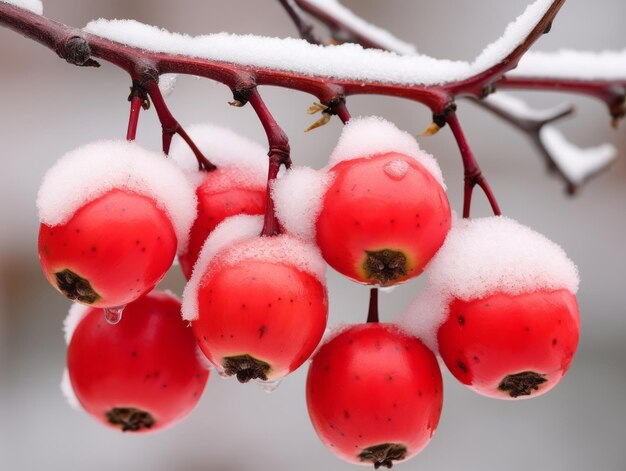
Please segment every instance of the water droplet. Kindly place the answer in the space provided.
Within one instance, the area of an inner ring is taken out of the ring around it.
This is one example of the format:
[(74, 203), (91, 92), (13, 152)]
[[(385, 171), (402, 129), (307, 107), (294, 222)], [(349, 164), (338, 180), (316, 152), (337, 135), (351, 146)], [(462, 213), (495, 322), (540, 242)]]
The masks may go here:
[(113, 325), (118, 324), (121, 320), (123, 311), (126, 306), (119, 306), (115, 307), (104, 308), (104, 315), (105, 319), (109, 324)]
[(409, 166), (409, 164), (404, 160), (399, 159), (395, 159), (385, 164), (383, 168), (384, 172), (391, 178), (394, 180), (402, 180), (406, 176)]
[(280, 384), (282, 380), (280, 378), (279, 380), (273, 381), (267, 381), (255, 380), (256, 383), (268, 394), (273, 392), (277, 389)]

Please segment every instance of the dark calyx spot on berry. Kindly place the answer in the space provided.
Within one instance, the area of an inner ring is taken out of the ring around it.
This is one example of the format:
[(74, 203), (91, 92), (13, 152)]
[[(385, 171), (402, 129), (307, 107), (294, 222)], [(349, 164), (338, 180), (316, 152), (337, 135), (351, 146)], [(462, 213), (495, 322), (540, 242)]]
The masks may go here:
[(544, 375), (530, 371), (526, 371), (520, 373), (508, 375), (501, 381), (498, 387), (499, 390), (507, 392), (511, 397), (516, 398), (516, 397), (530, 395), (533, 390), (538, 390), (539, 386), (547, 381)]
[(68, 269), (63, 270), (55, 273), (55, 277), (58, 289), (67, 297), (72, 300), (87, 304), (92, 304), (98, 300), (100, 296), (91, 286), (88, 280), (80, 276)]
[(365, 251), (367, 255), (363, 267), (367, 278), (378, 281), (382, 285), (386, 285), (398, 279), (407, 275), (407, 260), (406, 255), (402, 252), (389, 249), (385, 249), (377, 251)]
[(386, 443), (372, 446), (363, 449), (362, 451), (358, 456), (361, 462), (371, 462), (374, 466), (375, 470), (381, 467), (392, 468), (394, 460), (402, 460), (406, 458), (407, 449), (404, 445), (396, 443)]
[(149, 430), (154, 424), (154, 420), (150, 413), (136, 408), (129, 407), (127, 408), (113, 408), (106, 413), (106, 417), (109, 423), (115, 426), (119, 426), (123, 432), (132, 431), (139, 431), (144, 428)]
[(234, 356), (224, 357), (222, 360), (224, 371), (228, 376), (236, 375), (237, 379), (240, 383), (246, 383), (253, 379), (258, 379), (263, 381), (267, 381), (267, 374), (271, 368), (269, 364), (263, 361), (257, 359), (247, 354)]

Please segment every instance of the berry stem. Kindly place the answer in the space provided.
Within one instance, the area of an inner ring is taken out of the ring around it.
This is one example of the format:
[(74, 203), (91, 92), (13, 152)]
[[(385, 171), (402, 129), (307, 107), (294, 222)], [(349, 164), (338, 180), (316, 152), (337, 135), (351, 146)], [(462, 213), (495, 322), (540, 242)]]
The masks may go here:
[(341, 101), (335, 106), (335, 111), (338, 117), (339, 117), (343, 124), (346, 124), (351, 118), (351, 116), (347, 108), (345, 101)]
[(370, 296), (367, 323), (378, 323), (379, 321), (378, 295), (378, 288), (370, 288)]
[(133, 86), (131, 89), (131, 93), (129, 97), (130, 105), (129, 123), (128, 124), (126, 139), (129, 141), (135, 141), (139, 117), (145, 99), (139, 89)]
[(483, 174), (465, 136), (455, 111), (451, 108), (449, 112), (445, 115), (446, 122), (450, 125), (450, 128), (455, 138), (461, 154), (464, 170), (464, 190), (463, 213), (463, 218), (469, 218), (470, 214), (472, 194), (473, 190), (476, 185), (480, 186), (488, 200), (491, 206), (494, 215), (501, 215), (501, 211), (489, 184)]
[(256, 87), (253, 87), (249, 93), (248, 100), (255, 111), (265, 131), (268, 141), (268, 147), (269, 167), (266, 194), (266, 206), (262, 236), (273, 236), (279, 234), (280, 230), (274, 209), (274, 204), (271, 194), (271, 189), (272, 183), (277, 177), (281, 165), (285, 165), (286, 168), (290, 168), (291, 164), (290, 153), (290, 148), (287, 136), (274, 118), (262, 99)]
[(169, 152), (171, 141), (174, 134), (178, 134), (187, 144), (194, 154), (198, 162), (199, 171), (211, 171), (217, 168), (205, 157), (172, 114), (167, 106), (156, 81), (150, 79), (145, 85), (148, 93), (153, 103), (162, 127), (163, 139), (163, 152), (167, 155)]

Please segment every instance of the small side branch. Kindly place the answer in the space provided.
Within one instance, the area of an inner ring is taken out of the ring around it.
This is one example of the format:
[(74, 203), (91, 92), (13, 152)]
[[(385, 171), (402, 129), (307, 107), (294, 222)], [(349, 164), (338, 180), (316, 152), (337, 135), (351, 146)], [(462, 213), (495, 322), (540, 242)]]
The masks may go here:
[(612, 123), (613, 127), (617, 127), (618, 121), (626, 116), (626, 80), (589, 80), (591, 81), (562, 78), (541, 78), (514, 76), (505, 76), (498, 82), (498, 87), (502, 89), (535, 90), (542, 90), (581, 94), (593, 97), (600, 100), (605, 103), (612, 118)]
[(302, 10), (294, 0), (278, 0), (290, 17), (298, 31), (301, 38), (313, 44), (323, 44), (322, 40), (315, 35), (314, 30), (314, 26), (305, 16)]
[(262, 236), (273, 236), (280, 233), (278, 221), (274, 209), (274, 205), (271, 195), (271, 189), (272, 183), (277, 177), (281, 165), (285, 165), (286, 168), (290, 168), (291, 164), (290, 153), (290, 148), (287, 135), (278, 124), (265, 104), (255, 86), (249, 93), (248, 101), (255, 111), (265, 131), (268, 141), (268, 148), (269, 166), (266, 199), (266, 208)]
[(466, 139), (455, 111), (453, 110), (447, 114), (445, 118), (454, 136), (460, 151), (463, 163), (464, 171), (464, 188), (463, 217), (467, 219), (470, 215), (471, 201), (473, 190), (476, 185), (480, 186), (487, 198), (494, 214), (495, 215), (501, 215), (501, 211), (489, 184), (484, 176), (472, 151)]
[(163, 151), (167, 155), (169, 152), (172, 138), (174, 134), (178, 134), (187, 144), (194, 154), (198, 162), (199, 170), (210, 171), (215, 170), (216, 166), (209, 161), (202, 153), (193, 141), (174, 117), (167, 106), (156, 81), (150, 81), (144, 85), (152, 101), (162, 127)]

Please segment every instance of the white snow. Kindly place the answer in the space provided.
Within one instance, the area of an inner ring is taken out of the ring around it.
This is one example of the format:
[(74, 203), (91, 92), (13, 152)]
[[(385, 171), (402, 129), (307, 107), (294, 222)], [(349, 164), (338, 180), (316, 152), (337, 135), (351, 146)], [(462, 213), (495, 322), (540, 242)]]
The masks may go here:
[[(607, 143), (591, 148), (580, 148), (567, 140), (563, 134), (551, 125), (544, 125), (540, 130), (539, 138), (546, 151), (550, 154), (554, 162), (570, 183), (578, 186), (611, 163), (617, 156), (617, 149), (612, 145)], [(531, 108), (523, 101), (509, 94), (499, 92), (490, 96), (485, 100), (492, 105), (506, 111), (521, 119), (527, 119), (543, 121), (570, 107), (566, 104), (549, 109), (539, 110)]]
[(307, 243), (288, 234), (282, 234), (277, 236), (267, 237), (260, 237), (247, 240), (228, 248), (227, 254), (217, 269), (236, 265), (251, 260), (291, 266), (302, 272), (312, 275), (324, 285), (325, 279), (326, 265), (317, 247), (311, 243)]
[(208, 266), (217, 253), (234, 244), (256, 237), (260, 234), (263, 227), (263, 216), (238, 215), (226, 219), (219, 224), (211, 233), (203, 245), (193, 269), (192, 276), (186, 285), (183, 293), (182, 314), (183, 319), (190, 321), (197, 319), (198, 313), (197, 295), (200, 287), (200, 283)]
[[(259, 237), (263, 223), (263, 216), (248, 216), (240, 215), (225, 219), (209, 236), (201, 251), (193, 271), (192, 276), (185, 289), (183, 296), (183, 319), (190, 321), (197, 319), (198, 313), (197, 299), (201, 281), (205, 274), (213, 270), (219, 270), (251, 260), (288, 265), (315, 277), (324, 285), (326, 266), (317, 247), (286, 234), (269, 237)], [(219, 254), (219, 259), (216, 263), (212, 263)]]
[(82, 407), (76, 396), (70, 381), (69, 372), (67, 368), (64, 368), (60, 385), (61, 391), (69, 406), (73, 409), (81, 411)]
[(553, 127), (545, 126), (540, 130), (540, 139), (544, 146), (549, 151), (558, 167), (564, 174), (568, 181), (575, 185), (579, 185), (595, 174), (603, 169), (609, 164), (617, 158), (617, 149), (612, 144), (607, 143), (591, 148), (581, 148), (568, 141), (563, 134)]
[(412, 157), (418, 162), (446, 189), (441, 170), (435, 158), (421, 149), (415, 138), (411, 134), (400, 130), (392, 123), (382, 118), (374, 116), (352, 118), (344, 127), (341, 135), (336, 146), (331, 154), (327, 168), (328, 169), (343, 161), (354, 159), (371, 157), (391, 152), (396, 152)]
[(73, 303), (70, 308), (68, 314), (63, 322), (63, 329), (66, 345), (69, 345), (74, 332), (78, 325), (91, 309), (95, 309), (88, 306), (77, 303)]
[(299, 2), (312, 5), (341, 22), (350, 29), (355, 32), (372, 40), (385, 49), (403, 55), (416, 53), (416, 49), (414, 45), (401, 40), (386, 30), (370, 23), (355, 14), (336, 0), (306, 0), (306, 2)]
[(508, 76), (522, 76), (548, 78), (562, 78), (584, 80), (626, 80), (626, 48), (620, 51), (603, 51), (599, 52), (564, 50), (553, 52), (530, 52), (524, 55), (520, 61), (517, 68), (507, 73)]
[(18, 7), (24, 9), (28, 10), (36, 14), (41, 15), (43, 14), (43, 4), (41, 0), (2, 0), (3, 3), (7, 3)]
[(114, 20), (98, 19), (87, 24), (83, 31), (131, 46), (154, 52), (182, 55), (237, 64), (263, 67), (276, 70), (301, 73), (306, 75), (407, 85), (433, 85), (466, 79), (495, 65), (516, 48), (533, 29), (552, 4), (551, 0), (536, 0), (512, 23), (508, 25), (502, 37), (491, 44), (472, 62), (441, 60), (418, 54), (400, 55), (391, 52), (364, 48), (354, 44), (345, 44), (337, 46), (318, 46), (299, 39), (284, 39), (246, 35), (242, 36), (223, 33), (193, 37), (177, 33), (172, 33), (160, 28), (143, 24), (133, 20)]
[(189, 231), (196, 215), (196, 198), (194, 189), (178, 166), (162, 154), (145, 149), (134, 142), (112, 141), (100, 141), (85, 145), (67, 153), (46, 173), (37, 198), (40, 222), (53, 226), (66, 223), (80, 207), (114, 189), (125, 189), (151, 198), (169, 216), (177, 236), (179, 253), (185, 253)]
[(564, 103), (551, 108), (539, 109), (532, 108), (524, 101), (511, 94), (502, 92), (497, 92), (485, 98), (484, 101), (521, 119), (528, 119), (536, 121), (544, 121), (570, 108), (570, 104)]
[(319, 171), (306, 167), (296, 167), (287, 171), (283, 177), (274, 181), (271, 195), (275, 205), (275, 212), (281, 224), (288, 233), (305, 240), (315, 240), (315, 223), (322, 209), (324, 196), (334, 177), (332, 173)]
[(164, 74), (159, 77), (158, 87), (161, 93), (164, 98), (170, 96), (173, 92), (177, 81), (178, 75), (176, 74)]
[[(266, 148), (255, 142), (227, 128), (208, 123), (202, 123), (189, 126), (186, 130), (188, 134), (206, 158), (221, 170), (226, 170), (229, 178), (219, 178), (211, 180), (211, 188), (214, 193), (234, 187), (245, 189), (262, 189), (266, 187), (267, 183), (269, 161)], [(193, 152), (180, 136), (176, 135), (173, 140), (169, 156), (182, 168), (189, 171), (192, 175), (198, 173), (198, 164)], [(191, 178), (197, 184), (201, 183), (203, 178)], [(206, 171), (200, 173), (206, 176)]]
[(566, 289), (575, 294), (578, 288), (579, 280), (577, 268), (558, 245), (531, 229), (511, 219), (502, 216), (469, 220), (465, 219), (455, 222), (442, 247), (426, 268), (426, 286), (404, 314), (397, 321), (401, 327), (419, 337), (431, 348), (436, 348), (436, 331), (447, 317), (449, 304), (454, 298), (466, 301), (482, 298), (500, 292), (514, 295), (539, 290), (551, 290)]

